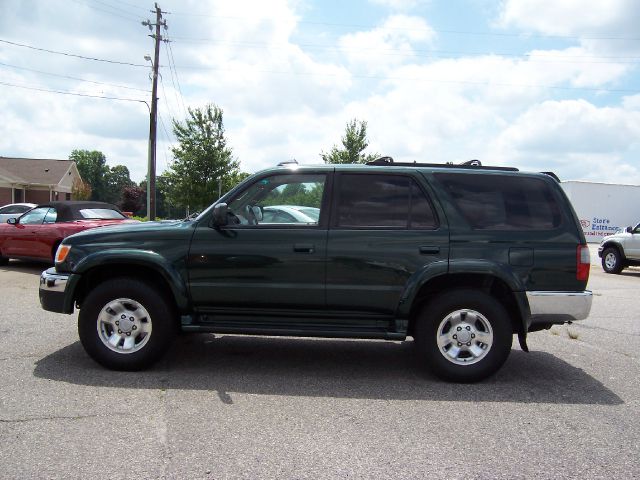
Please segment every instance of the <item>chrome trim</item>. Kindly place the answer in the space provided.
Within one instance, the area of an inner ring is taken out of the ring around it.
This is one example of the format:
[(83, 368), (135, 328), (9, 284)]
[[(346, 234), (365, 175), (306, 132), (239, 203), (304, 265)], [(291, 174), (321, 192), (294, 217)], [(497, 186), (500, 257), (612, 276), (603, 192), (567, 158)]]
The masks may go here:
[(563, 323), (569, 321), (583, 320), (587, 318), (590, 312), (593, 296), (591, 291), (584, 291), (573, 292), (559, 291), (528, 291), (526, 294), (528, 300), (531, 313), (531, 317), (533, 321), (548, 321), (552, 323), (558, 322)]
[(66, 287), (67, 282), (69, 278), (69, 275), (54, 273), (48, 271), (54, 269), (48, 269), (50, 270), (43, 271), (40, 277), (40, 285), (39, 289), (51, 292), (64, 292)]

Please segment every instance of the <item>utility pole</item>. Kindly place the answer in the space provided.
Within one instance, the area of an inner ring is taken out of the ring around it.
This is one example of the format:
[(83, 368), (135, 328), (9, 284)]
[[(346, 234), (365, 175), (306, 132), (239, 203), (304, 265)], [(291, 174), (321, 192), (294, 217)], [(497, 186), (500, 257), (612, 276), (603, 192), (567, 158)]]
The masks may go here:
[[(166, 21), (162, 20), (162, 11), (156, 2), (155, 9), (150, 12), (156, 14), (156, 22), (152, 23), (148, 20), (142, 22), (142, 25), (147, 26), (152, 32), (155, 25), (155, 34), (148, 35), (155, 40), (155, 45), (154, 60), (152, 64), (152, 95), (150, 113), (149, 143), (148, 162), (147, 195), (147, 216), (150, 221), (155, 220), (156, 214), (156, 143), (157, 121), (157, 85), (159, 65), (159, 56), (160, 42), (163, 40), (160, 31), (161, 26), (167, 28)], [(149, 59), (147, 55), (146, 59)]]

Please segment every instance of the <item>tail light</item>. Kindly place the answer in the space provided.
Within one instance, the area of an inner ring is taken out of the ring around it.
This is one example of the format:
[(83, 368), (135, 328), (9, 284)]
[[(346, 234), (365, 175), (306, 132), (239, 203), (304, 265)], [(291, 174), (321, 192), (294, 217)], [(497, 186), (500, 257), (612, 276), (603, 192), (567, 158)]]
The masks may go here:
[(587, 245), (578, 245), (576, 253), (577, 265), (577, 271), (576, 276), (577, 280), (582, 281), (588, 281), (590, 269), (590, 253), (589, 249)]

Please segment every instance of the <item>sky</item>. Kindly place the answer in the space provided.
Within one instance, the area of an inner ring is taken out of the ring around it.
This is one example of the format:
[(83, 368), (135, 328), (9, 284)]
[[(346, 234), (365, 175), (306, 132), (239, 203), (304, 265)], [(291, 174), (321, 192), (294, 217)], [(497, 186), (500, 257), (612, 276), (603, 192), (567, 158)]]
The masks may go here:
[[(227, 141), (244, 172), (252, 173), (294, 158), (301, 164), (321, 164), (320, 153), (339, 143), (348, 121), (355, 119), (368, 122), (368, 151), (400, 160), (439, 163), (479, 159), (486, 165), (514, 166), (526, 171), (553, 171), (562, 179), (640, 185), (640, 2), (636, 0), (361, 0), (159, 0), (168, 29), (162, 31), (160, 64), (157, 170), (160, 174), (172, 161), (172, 120), (185, 121), (188, 108), (202, 108), (211, 103), (223, 109)], [(0, 0), (0, 156), (67, 159), (73, 149), (101, 150), (110, 165), (127, 165), (134, 180), (144, 180), (147, 170), (151, 66), (144, 56), (153, 56), (153, 40), (143, 20), (155, 21), (150, 0)]]

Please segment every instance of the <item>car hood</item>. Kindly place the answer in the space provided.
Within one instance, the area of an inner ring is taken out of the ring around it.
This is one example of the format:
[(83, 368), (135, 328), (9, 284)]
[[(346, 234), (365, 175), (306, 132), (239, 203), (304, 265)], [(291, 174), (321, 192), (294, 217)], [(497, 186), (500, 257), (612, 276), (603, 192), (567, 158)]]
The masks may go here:
[(140, 222), (133, 220), (129, 221), (119, 221), (116, 223), (106, 223), (99, 228), (93, 228), (73, 235), (64, 240), (65, 244), (83, 243), (87, 241), (92, 241), (97, 238), (104, 237), (121, 236), (125, 238), (142, 234), (150, 234), (154, 232), (158, 232), (165, 231), (169, 229), (186, 228), (191, 226), (193, 222), (189, 221), (170, 221)]

